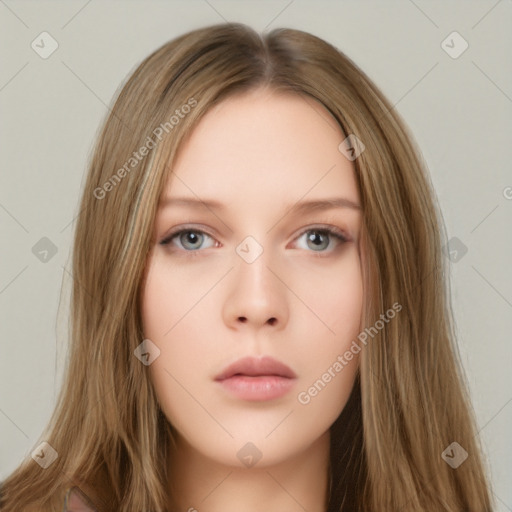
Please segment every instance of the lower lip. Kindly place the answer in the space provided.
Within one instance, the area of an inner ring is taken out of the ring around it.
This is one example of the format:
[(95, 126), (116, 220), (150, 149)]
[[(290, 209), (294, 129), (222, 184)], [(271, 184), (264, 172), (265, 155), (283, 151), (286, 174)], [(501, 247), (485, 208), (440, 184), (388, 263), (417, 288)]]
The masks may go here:
[(251, 401), (266, 401), (282, 397), (290, 391), (294, 384), (294, 379), (277, 376), (258, 376), (254, 377), (248, 376), (237, 375), (218, 382), (231, 393), (241, 399)]

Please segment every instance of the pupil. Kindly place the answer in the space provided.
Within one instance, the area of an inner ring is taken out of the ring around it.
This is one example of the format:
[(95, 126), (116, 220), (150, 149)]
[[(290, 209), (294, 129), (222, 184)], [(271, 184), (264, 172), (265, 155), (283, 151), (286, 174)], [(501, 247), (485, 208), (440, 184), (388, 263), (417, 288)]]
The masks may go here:
[(314, 243), (318, 245), (319, 236), (318, 233), (315, 232), (314, 231), (310, 237), (310, 240), (314, 242)]
[(185, 237), (186, 243), (188, 243), (192, 245), (197, 244), (199, 240), (198, 234), (194, 232), (190, 231), (190, 232), (185, 233)]
[(309, 235), (308, 240), (314, 244), (317, 248), (325, 244), (321, 239), (323, 235), (317, 231), (314, 231)]

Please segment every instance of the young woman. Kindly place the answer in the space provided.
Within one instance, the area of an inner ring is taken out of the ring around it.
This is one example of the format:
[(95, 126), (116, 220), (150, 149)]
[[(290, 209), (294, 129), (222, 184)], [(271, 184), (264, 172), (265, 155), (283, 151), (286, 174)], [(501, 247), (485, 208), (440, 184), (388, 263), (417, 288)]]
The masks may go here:
[(443, 224), (428, 175), (402, 119), (366, 75), (347, 56), (317, 37), (297, 30), (280, 29), (261, 36), (242, 24), (224, 24), (193, 31), (169, 42), (145, 59), (122, 88), (97, 143), (84, 190), (74, 243), (71, 352), (68, 373), (51, 422), (31, 457), (2, 483), (2, 511), (67, 510), (130, 511), (258, 511), (491, 511), (491, 493), (464, 378), (457, 360), (445, 259), (442, 255)]

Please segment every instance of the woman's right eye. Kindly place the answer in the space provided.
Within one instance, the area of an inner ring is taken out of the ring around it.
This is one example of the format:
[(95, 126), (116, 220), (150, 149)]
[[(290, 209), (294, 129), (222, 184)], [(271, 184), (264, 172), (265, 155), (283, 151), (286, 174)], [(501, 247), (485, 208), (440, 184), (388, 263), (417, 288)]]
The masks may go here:
[(205, 249), (213, 246), (215, 243), (206, 247), (202, 247), (202, 244), (207, 237), (213, 241), (211, 236), (204, 232), (199, 230), (185, 229), (180, 230), (168, 235), (165, 239), (160, 242), (161, 245), (177, 245), (179, 249), (193, 252), (197, 252), (197, 249)]

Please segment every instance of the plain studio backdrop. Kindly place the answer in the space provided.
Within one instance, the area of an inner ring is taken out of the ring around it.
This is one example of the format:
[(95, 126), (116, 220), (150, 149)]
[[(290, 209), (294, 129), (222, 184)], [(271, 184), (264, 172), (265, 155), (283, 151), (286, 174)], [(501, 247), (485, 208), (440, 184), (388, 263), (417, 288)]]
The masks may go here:
[(58, 2), (5, 0), (0, 2), (0, 93), (2, 154), (0, 199), (1, 247), (0, 286), (1, 330), (0, 389), (0, 480), (6, 477), (42, 440), (41, 433), (51, 415), (62, 380), (62, 371), (67, 349), (66, 333), (70, 282), (70, 251), (79, 198), (92, 145), (117, 88), (140, 61), (162, 44), (186, 31), (225, 21), (246, 23), (258, 31), (287, 26), (313, 33), (344, 51), (377, 84), (408, 124), (428, 165), (448, 231), (446, 257), (451, 259), (450, 277), (460, 354), (470, 386), (479, 431), (489, 463), (499, 511), (512, 511), (511, 463), (512, 399), (511, 373), (512, 291), (512, 173), (510, 165), (510, 137), (512, 133), (512, 1), (311, 1), (299, 0), (79, 1)]

